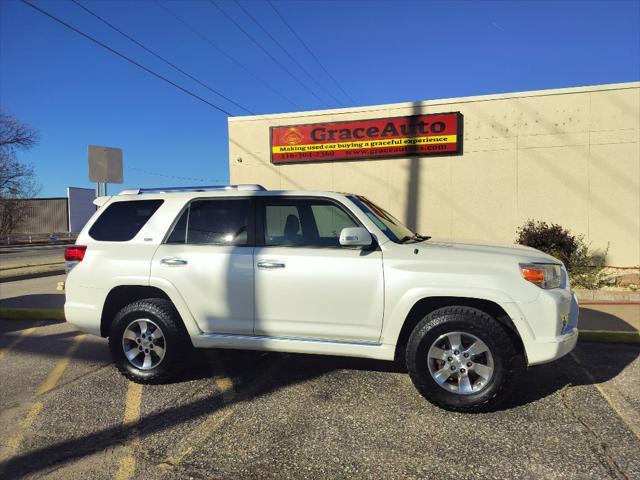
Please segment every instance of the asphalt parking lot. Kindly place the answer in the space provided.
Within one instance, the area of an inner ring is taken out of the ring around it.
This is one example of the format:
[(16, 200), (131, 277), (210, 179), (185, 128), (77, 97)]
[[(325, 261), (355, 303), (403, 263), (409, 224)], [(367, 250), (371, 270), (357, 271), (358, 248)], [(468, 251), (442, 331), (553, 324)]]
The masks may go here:
[(524, 478), (627, 479), (640, 478), (640, 345), (580, 343), (575, 353), (555, 363), (530, 369), (520, 382), (517, 395), (502, 411), (478, 415), (453, 414), (433, 407), (418, 395), (406, 374), (390, 363), (358, 359), (234, 351), (196, 352), (190, 372), (173, 384), (143, 387), (130, 383), (111, 366), (105, 340), (81, 334), (65, 323), (2, 320), (0, 324), (0, 430), (0, 475), (4, 478), (212, 478), (216, 479), (355, 478)]

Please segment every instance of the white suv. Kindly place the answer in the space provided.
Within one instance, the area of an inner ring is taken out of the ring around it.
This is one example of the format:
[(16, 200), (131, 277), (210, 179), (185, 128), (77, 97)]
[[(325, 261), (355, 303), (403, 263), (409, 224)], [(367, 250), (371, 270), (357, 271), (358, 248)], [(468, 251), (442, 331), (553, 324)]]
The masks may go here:
[(439, 407), (460, 411), (476, 411), (496, 408), (522, 367), (549, 362), (570, 352), (576, 345), (578, 305), (570, 289), (565, 268), (558, 260), (533, 248), (435, 241), (414, 233), (387, 212), (362, 196), (327, 192), (268, 191), (257, 185), (127, 190), (116, 196), (97, 198), (99, 208), (78, 237), (78, 244), (65, 250), (68, 267), (65, 310), (66, 320), (85, 331), (108, 338), (115, 365), (131, 380), (144, 383), (164, 382), (184, 367), (192, 347), (246, 349), (402, 360), (419, 392)]

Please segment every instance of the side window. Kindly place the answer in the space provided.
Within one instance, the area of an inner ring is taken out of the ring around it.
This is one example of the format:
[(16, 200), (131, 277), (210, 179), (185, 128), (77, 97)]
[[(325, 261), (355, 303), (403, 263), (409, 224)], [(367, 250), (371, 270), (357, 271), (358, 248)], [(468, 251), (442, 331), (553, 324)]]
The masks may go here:
[(267, 199), (264, 209), (264, 237), (266, 246), (295, 246), (318, 247), (340, 247), (339, 238), (342, 228), (359, 226), (355, 220), (343, 209), (331, 202), (320, 199), (279, 199), (271, 201)]
[(281, 205), (265, 205), (265, 245), (279, 245), (288, 244), (292, 245), (296, 244), (301, 240), (300, 231), (300, 214), (296, 205), (288, 204)]
[(136, 200), (134, 201), (127, 201), (115, 202), (109, 205), (92, 226), (89, 231), (89, 234), (93, 239), (101, 241), (128, 241), (134, 238), (160, 206), (164, 200)]
[(334, 204), (328, 204), (324, 205), (312, 205), (311, 210), (317, 226), (319, 239), (339, 239), (340, 233), (343, 228), (358, 226), (346, 212)]
[(215, 199), (211, 200), (194, 200), (181, 216), (167, 240), (167, 243), (177, 243), (244, 246), (248, 244), (248, 233), (251, 204), (248, 199)]

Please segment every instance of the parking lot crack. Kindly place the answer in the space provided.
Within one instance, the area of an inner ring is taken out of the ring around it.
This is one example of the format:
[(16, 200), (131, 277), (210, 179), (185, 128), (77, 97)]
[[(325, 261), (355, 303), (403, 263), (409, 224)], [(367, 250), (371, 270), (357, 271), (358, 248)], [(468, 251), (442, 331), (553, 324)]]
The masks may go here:
[(570, 382), (561, 389), (560, 394), (563, 406), (567, 409), (571, 416), (581, 424), (588, 433), (595, 441), (594, 443), (601, 452), (604, 459), (604, 463), (615, 477), (624, 480), (629, 480), (627, 473), (616, 461), (611, 452), (606, 441), (579, 415), (571, 403), (567, 395), (571, 388), (576, 388)]

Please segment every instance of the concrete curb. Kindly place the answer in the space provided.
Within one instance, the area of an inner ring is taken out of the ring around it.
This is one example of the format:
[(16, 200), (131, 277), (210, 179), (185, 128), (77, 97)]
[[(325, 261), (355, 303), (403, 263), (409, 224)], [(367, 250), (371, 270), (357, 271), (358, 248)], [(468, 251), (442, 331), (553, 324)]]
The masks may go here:
[(602, 302), (604, 303), (621, 302), (626, 303), (630, 302), (633, 303), (640, 302), (640, 291), (618, 291), (596, 290), (574, 290), (575, 293), (578, 298), (578, 301), (582, 304), (583, 302), (598, 303)]
[(22, 266), (16, 267), (11, 267), (0, 269), (0, 281), (4, 282), (8, 282), (20, 280), (24, 280), (41, 276), (60, 274), (64, 274), (66, 269), (66, 264), (63, 262), (57, 262), (51, 263), (37, 265)]
[(9, 282), (19, 281), (45, 277), (50, 276), (56, 276), (63, 275), (67, 272), (63, 267), (62, 269), (58, 269), (39, 271), (31, 273), (16, 273), (11, 276), (0, 276), (0, 281), (8, 283)]
[(18, 265), (14, 265), (0, 269), (0, 272), (7, 272), (19, 269), (33, 268), (48, 267), (56, 265), (56, 266), (60, 266), (64, 267), (65, 263), (64, 261), (56, 261), (54, 262), (40, 263), (28, 264)]

